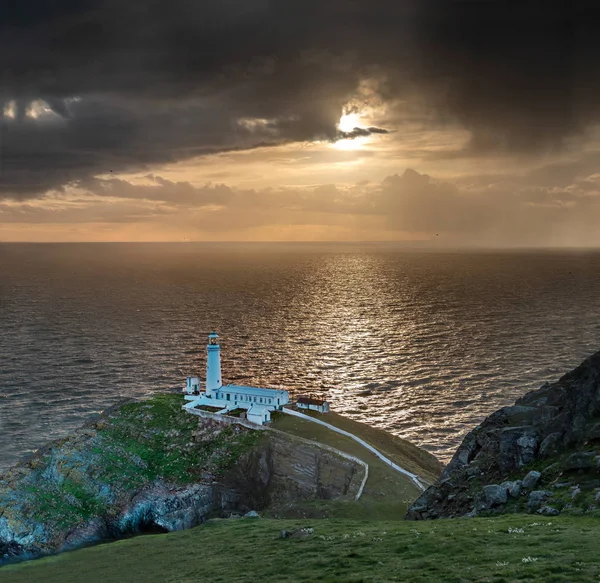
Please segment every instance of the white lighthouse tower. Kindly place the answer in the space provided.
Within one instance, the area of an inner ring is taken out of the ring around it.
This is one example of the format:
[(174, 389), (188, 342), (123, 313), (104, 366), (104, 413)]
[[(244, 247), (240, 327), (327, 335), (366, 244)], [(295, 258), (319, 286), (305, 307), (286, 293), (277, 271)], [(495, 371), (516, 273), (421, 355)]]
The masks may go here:
[[(189, 412), (206, 417), (224, 415), (231, 411), (242, 409), (246, 410), (243, 414), (248, 422), (260, 425), (271, 421), (271, 411), (280, 410), (290, 402), (288, 391), (278, 389), (270, 389), (229, 384), (222, 385), (219, 337), (214, 331), (208, 335), (206, 380), (206, 390), (202, 394), (198, 388), (200, 382), (198, 377), (188, 377), (186, 386), (183, 390), (185, 394), (185, 400), (190, 402), (183, 407)], [(197, 407), (204, 407), (204, 410), (196, 410)]]
[(206, 397), (211, 398), (215, 396), (212, 392), (216, 391), (222, 387), (220, 352), (220, 346), (218, 343), (218, 336), (215, 332), (211, 332), (208, 336), (207, 355), (206, 386)]

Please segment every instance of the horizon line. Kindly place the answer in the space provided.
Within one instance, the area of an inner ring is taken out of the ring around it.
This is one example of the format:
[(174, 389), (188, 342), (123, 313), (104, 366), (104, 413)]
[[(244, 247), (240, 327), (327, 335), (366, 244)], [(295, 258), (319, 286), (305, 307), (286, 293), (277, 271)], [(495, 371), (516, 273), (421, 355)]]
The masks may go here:
[(395, 246), (428, 250), (498, 250), (503, 251), (534, 250), (541, 251), (545, 250), (564, 251), (570, 250), (579, 251), (600, 251), (600, 245), (594, 246), (568, 245), (559, 246), (555, 245), (514, 245), (510, 246), (496, 245), (475, 245), (463, 244), (433, 245), (428, 242), (418, 241), (356, 241), (352, 240), (336, 241), (298, 241), (294, 240), (286, 241), (153, 241), (88, 241), (84, 240), (78, 241), (7, 241), (0, 241), (0, 245), (143, 245), (380, 245)]

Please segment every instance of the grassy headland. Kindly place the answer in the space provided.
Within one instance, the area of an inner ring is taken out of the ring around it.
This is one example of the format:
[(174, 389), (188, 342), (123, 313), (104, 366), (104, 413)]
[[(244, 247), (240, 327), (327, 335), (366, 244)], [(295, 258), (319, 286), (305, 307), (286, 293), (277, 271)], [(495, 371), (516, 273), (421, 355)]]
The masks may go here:
[[(325, 427), (300, 418), (278, 413), (272, 415), (274, 428), (293, 435), (319, 442), (355, 456), (369, 465), (369, 476), (363, 493), (359, 501), (319, 501), (307, 502), (297, 505), (269, 509), (268, 516), (280, 517), (309, 516), (316, 518), (343, 518), (377, 520), (402, 519), (409, 505), (419, 496), (420, 491), (412, 481), (392, 468), (360, 444), (350, 438), (335, 432)], [(350, 432), (363, 439), (378, 449), (399, 465), (433, 482), (441, 471), (442, 466), (436, 458), (412, 444), (385, 432), (351, 420), (335, 413), (322, 414), (312, 413), (312, 415), (340, 428)]]

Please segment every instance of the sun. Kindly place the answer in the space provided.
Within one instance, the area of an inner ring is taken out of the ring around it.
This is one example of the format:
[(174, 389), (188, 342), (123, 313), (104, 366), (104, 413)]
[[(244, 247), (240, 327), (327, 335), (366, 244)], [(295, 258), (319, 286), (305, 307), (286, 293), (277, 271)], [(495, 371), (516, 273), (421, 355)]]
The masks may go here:
[[(336, 125), (337, 130), (340, 132), (348, 133), (353, 131), (356, 127), (361, 127), (361, 114), (358, 112), (351, 112), (347, 113), (343, 113), (339, 121)], [(341, 150), (359, 150), (369, 141), (368, 137), (362, 136), (363, 137), (347, 138), (341, 138), (336, 140), (331, 146), (336, 149)]]
[(359, 113), (354, 112), (350, 113), (343, 113), (337, 125), (338, 129), (342, 132), (350, 132), (356, 127), (360, 127), (360, 121), (361, 117)]

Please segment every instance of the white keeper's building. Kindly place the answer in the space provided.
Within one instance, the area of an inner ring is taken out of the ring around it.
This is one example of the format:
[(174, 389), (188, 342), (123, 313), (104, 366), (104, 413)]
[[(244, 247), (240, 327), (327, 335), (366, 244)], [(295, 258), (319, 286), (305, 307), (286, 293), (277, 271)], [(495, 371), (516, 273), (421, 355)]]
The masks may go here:
[(242, 408), (247, 410), (247, 420), (261, 425), (270, 421), (270, 412), (281, 408), (290, 402), (289, 393), (284, 390), (271, 389), (232, 385), (222, 385), (219, 336), (213, 332), (208, 335), (206, 380), (204, 393), (200, 389), (200, 381), (198, 377), (188, 377), (184, 391), (186, 400), (195, 402), (192, 406), (207, 406), (220, 409), (216, 413), (225, 414), (229, 411)]

